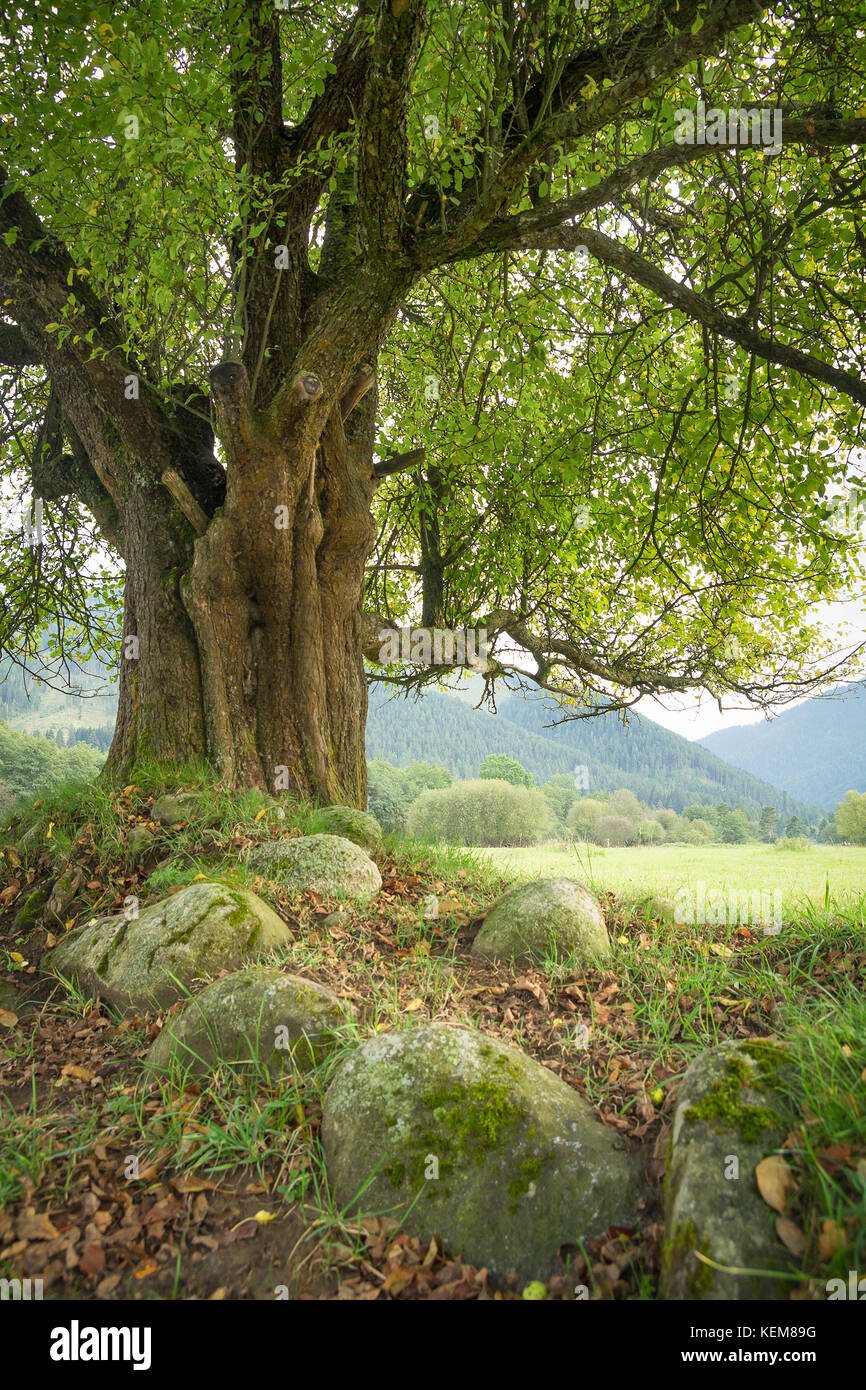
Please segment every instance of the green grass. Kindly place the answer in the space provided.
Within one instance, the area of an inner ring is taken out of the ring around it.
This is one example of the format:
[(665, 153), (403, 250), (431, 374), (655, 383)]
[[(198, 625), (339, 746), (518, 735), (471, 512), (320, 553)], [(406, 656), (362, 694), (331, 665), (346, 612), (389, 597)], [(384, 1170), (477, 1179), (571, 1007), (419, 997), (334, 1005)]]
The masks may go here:
[(600, 891), (612, 891), (630, 900), (646, 892), (673, 898), (677, 891), (703, 882), (709, 888), (770, 891), (781, 890), (784, 916), (806, 900), (823, 905), (828, 891), (830, 900), (850, 902), (866, 892), (866, 847), (812, 846), (808, 851), (780, 850), (765, 844), (694, 846), (665, 845), (655, 847), (602, 849), (588, 844), (562, 845), (557, 843), (523, 848), (493, 848), (475, 851), (507, 876), (517, 879), (556, 875), (578, 875)]

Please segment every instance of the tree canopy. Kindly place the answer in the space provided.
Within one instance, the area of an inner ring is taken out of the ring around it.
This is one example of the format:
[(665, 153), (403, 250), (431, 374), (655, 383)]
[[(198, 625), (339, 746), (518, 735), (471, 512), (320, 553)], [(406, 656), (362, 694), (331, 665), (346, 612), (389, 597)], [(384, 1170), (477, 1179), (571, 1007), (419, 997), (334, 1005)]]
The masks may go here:
[[(127, 631), (178, 619), (175, 666), (189, 686), (204, 671), (190, 743), (246, 776), (305, 747), (312, 787), (329, 785), (328, 756), (359, 761), (330, 697), (329, 642), (345, 641), (364, 574), (367, 616), (356, 645), (375, 663), (383, 625), (483, 630), (488, 637), (488, 688), (518, 667), (578, 716), (661, 692), (700, 689), (779, 703), (851, 670), (851, 648), (822, 635), (814, 606), (863, 585), (861, 515), (839, 527), (839, 504), (863, 476), (864, 341), (866, 34), (855, 13), (827, 0), (504, 0), (281, 3), (13, 4), (0, 22), (0, 349), (6, 501), (44, 498), (44, 544), (26, 545), (17, 526), (2, 536), (3, 648), (25, 660), (50, 625), (58, 646), (87, 653), (112, 633), (112, 556), (127, 565)], [(127, 505), (138, 488), (168, 538), (158, 564), (175, 589), (157, 602), (154, 581), (129, 581), (142, 514)], [(253, 728), (275, 718), (287, 641), (296, 667), (292, 699), (312, 703), (279, 745)], [(244, 705), (249, 681), (226, 670), (226, 651), (243, 667), (245, 644), (260, 668), (258, 717)], [(209, 602), (239, 553), (243, 563), (224, 603), (233, 625), (217, 637)], [(139, 703), (122, 699), (122, 720), (141, 722), (159, 694), (141, 686)], [(412, 686), (443, 674), (431, 666), (382, 672)], [(294, 568), (289, 594), (278, 513), (283, 495)], [(165, 710), (153, 746), (172, 746)], [(316, 596), (307, 631), (298, 614)]]

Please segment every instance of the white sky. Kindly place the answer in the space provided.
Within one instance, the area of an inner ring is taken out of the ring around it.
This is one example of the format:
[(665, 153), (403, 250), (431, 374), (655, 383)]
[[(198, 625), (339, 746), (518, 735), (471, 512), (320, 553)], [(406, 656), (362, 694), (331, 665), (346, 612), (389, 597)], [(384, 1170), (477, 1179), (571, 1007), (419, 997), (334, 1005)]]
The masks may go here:
[[(670, 695), (661, 702), (650, 699), (641, 700), (635, 707), (643, 716), (690, 740), (697, 740), (721, 729), (757, 723), (766, 718), (765, 712), (743, 703), (739, 708), (727, 708), (734, 703), (732, 698), (724, 700), (725, 712), (720, 713), (717, 703), (707, 695), (690, 697)], [(825, 606), (827, 626), (837, 632), (841, 629), (847, 636), (849, 649), (860, 640), (866, 640), (866, 614), (862, 603), (853, 601)], [(797, 700), (772, 712), (772, 717), (777, 717), (805, 701)], [(861, 678), (866, 677), (866, 655), (859, 673)]]

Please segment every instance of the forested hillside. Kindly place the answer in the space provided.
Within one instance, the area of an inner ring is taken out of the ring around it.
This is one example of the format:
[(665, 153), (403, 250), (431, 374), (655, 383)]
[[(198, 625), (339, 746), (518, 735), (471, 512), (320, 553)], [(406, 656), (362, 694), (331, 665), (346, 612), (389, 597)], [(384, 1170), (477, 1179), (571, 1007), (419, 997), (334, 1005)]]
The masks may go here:
[[(754, 767), (713, 745), (699, 746), (634, 714), (625, 726), (615, 715), (553, 725), (557, 714), (547, 700), (509, 695), (498, 698), (496, 715), (473, 706), (474, 685), (461, 694), (430, 692), (418, 700), (395, 696), (376, 683), (370, 686), (366, 742), (368, 759), (382, 758), (402, 767), (413, 761), (437, 763), (459, 778), (474, 778), (487, 755), (501, 753), (517, 758), (539, 783), (558, 773), (573, 774), (576, 766), (587, 767), (588, 790), (629, 789), (650, 806), (668, 806), (680, 812), (688, 804), (730, 802), (758, 816), (764, 805), (773, 805), (781, 817), (796, 813), (814, 820), (815, 806), (833, 807), (849, 788), (866, 784), (866, 752), (857, 749), (852, 724), (863, 720), (864, 701), (851, 702), (849, 718), (831, 732), (810, 717), (808, 735), (792, 734), (773, 758), (754, 757)], [(111, 742), (117, 703), (113, 687), (108, 695), (109, 673), (97, 662), (88, 663), (74, 678), (87, 695), (81, 697), (25, 677), (6, 660), (0, 667), (0, 717), (20, 731), (49, 735), (62, 747), (83, 741), (105, 751)], [(736, 736), (768, 734), (815, 706), (826, 722), (827, 701), (814, 701), (768, 725), (710, 736), (737, 744)], [(808, 794), (824, 756), (816, 747), (834, 747), (837, 767), (833, 788), (820, 798)], [(810, 750), (809, 757), (794, 750), (799, 737)]]
[(614, 716), (548, 727), (556, 716), (546, 702), (510, 696), (500, 700), (496, 716), (450, 694), (431, 693), (416, 701), (386, 696), (379, 686), (372, 686), (367, 727), (367, 756), (371, 759), (379, 757), (403, 766), (414, 760), (438, 763), (460, 778), (476, 777), (481, 762), (491, 753), (504, 753), (519, 760), (539, 783), (558, 773), (574, 773), (576, 765), (587, 768), (587, 791), (627, 787), (650, 806), (667, 806), (680, 812), (688, 804), (725, 802), (742, 805), (755, 817), (765, 805), (774, 805), (779, 813), (815, 818), (814, 808), (745, 773), (728, 766), (710, 752), (635, 715), (626, 727)]
[(719, 731), (701, 740), (703, 746), (724, 760), (826, 810), (832, 809), (849, 790), (866, 791), (866, 681), (843, 687), (829, 696), (815, 698), (768, 721)]
[[(54, 688), (64, 684), (64, 675), (51, 663), (31, 662), (34, 675), (25, 676), (20, 667), (3, 657), (0, 661), (0, 718), (20, 732), (46, 734), (62, 747), (85, 742), (106, 752), (111, 741), (117, 709), (117, 696), (108, 671), (97, 659), (85, 662), (79, 667), (69, 666), (66, 677), (73, 689)], [(72, 693), (77, 688), (82, 694)]]

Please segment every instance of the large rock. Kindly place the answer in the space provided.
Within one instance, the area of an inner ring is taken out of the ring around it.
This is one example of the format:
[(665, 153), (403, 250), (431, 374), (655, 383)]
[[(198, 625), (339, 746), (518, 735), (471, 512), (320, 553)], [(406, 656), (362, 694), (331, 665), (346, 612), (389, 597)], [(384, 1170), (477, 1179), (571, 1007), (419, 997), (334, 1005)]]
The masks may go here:
[(340, 1207), (396, 1214), (409, 1232), (426, 1239), (438, 1232), (452, 1253), (501, 1277), (513, 1269), (525, 1279), (544, 1278), (558, 1268), (557, 1251), (605, 1231), (612, 1224), (634, 1225), (633, 1202), (640, 1193), (640, 1180), (620, 1138), (599, 1122), (586, 1100), (534, 1060), (485, 1035), (439, 1023), (421, 1029), (372, 1037), (341, 1064), (324, 1099), (322, 1137), (333, 1196)]
[(195, 981), (224, 969), (232, 970), (265, 951), (289, 940), (289, 929), (271, 908), (252, 892), (237, 885), (198, 882), (141, 910), (138, 916), (128, 920), (125, 916), (103, 917), (69, 932), (51, 952), (51, 967), (61, 975), (75, 978), (80, 988), (128, 1012), (166, 1007), (187, 995)]
[(610, 943), (605, 923), (597, 899), (579, 880), (558, 877), (537, 879), (509, 889), (491, 904), (482, 927), (473, 944), (473, 952), (491, 959), (497, 958), (523, 963), (539, 964), (552, 955), (562, 958), (573, 953), (586, 960), (610, 955)]
[[(777, 1086), (785, 1060), (785, 1048), (770, 1043), (729, 1041), (700, 1055), (689, 1067), (681, 1086), (675, 1111), (665, 1179), (665, 1233), (662, 1251), (660, 1297), (667, 1300), (704, 1300), (777, 1299), (787, 1297), (792, 1284), (755, 1271), (792, 1270), (791, 1258), (775, 1235), (776, 1212), (760, 1197), (755, 1176), (756, 1165), (778, 1147), (788, 1131)], [(728, 1274), (698, 1259), (698, 1252), (718, 1265), (745, 1272)]]
[(126, 847), (131, 860), (136, 861), (146, 854), (154, 842), (154, 833), (145, 825), (138, 824), (131, 827), (127, 832), (125, 838)]
[(168, 1071), (174, 1063), (193, 1075), (204, 1075), (219, 1062), (258, 1064), (274, 1076), (287, 1069), (306, 1070), (341, 1042), (339, 1030), (347, 1024), (347, 1014), (336, 995), (328, 988), (268, 966), (254, 966), (232, 972), (201, 991), (170, 1016), (148, 1054), (144, 1065), (150, 1070)]
[(295, 893), (312, 890), (328, 898), (343, 897), (357, 900), (371, 897), (381, 888), (382, 880), (377, 866), (361, 847), (343, 837), (327, 834), (316, 834), (303, 837), (267, 842), (255, 847), (249, 855), (249, 866)]
[(190, 818), (194, 815), (201, 799), (194, 793), (181, 793), (161, 797), (155, 801), (151, 810), (151, 819), (166, 828)]
[(351, 807), (335, 805), (324, 808), (316, 813), (315, 822), (322, 832), (343, 837), (357, 844), (371, 854), (376, 853), (382, 846), (382, 828), (374, 815)]

